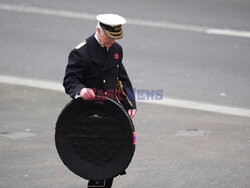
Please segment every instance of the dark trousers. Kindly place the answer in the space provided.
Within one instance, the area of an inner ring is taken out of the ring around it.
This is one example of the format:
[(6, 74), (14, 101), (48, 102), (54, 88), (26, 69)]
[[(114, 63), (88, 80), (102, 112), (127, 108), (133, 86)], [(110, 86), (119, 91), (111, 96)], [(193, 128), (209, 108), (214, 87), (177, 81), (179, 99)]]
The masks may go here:
[(101, 180), (89, 180), (88, 184), (88, 188), (111, 188), (113, 182), (113, 178), (109, 178), (111, 179)]

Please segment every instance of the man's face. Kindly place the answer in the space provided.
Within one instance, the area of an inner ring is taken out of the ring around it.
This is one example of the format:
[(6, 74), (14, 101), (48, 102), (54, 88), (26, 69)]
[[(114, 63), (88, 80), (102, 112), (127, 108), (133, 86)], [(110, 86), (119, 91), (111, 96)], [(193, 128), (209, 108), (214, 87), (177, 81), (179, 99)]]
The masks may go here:
[(111, 47), (112, 45), (115, 41), (115, 39), (112, 39), (107, 36), (104, 32), (105, 31), (102, 31), (99, 27), (98, 29), (98, 38), (100, 42), (102, 45), (102, 46), (107, 47)]

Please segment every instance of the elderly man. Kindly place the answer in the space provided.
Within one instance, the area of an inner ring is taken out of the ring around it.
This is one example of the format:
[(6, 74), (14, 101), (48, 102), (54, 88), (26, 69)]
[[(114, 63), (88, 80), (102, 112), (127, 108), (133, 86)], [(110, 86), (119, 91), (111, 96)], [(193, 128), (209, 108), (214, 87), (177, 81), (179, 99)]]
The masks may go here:
[[(122, 25), (126, 23), (126, 21), (122, 16), (111, 14), (103, 14), (97, 16), (98, 23), (97, 26), (96, 33), (94, 34), (78, 45), (70, 52), (63, 85), (64, 85), (66, 93), (70, 95), (73, 98), (81, 97), (85, 100), (94, 100), (96, 96), (102, 95), (110, 98), (120, 103), (132, 119), (136, 113), (136, 103), (132, 85), (122, 62), (123, 56), (122, 47), (114, 41), (123, 37)], [(113, 178), (105, 180), (89, 180), (88, 187), (112, 187)]]

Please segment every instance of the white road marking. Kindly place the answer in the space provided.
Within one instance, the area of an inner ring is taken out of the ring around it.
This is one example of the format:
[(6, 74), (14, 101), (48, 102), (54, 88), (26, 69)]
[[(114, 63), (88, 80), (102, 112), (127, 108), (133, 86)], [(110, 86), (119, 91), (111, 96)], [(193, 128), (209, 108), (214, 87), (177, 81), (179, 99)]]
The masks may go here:
[[(168, 98), (164, 97), (163, 100), (139, 100), (136, 102), (143, 103), (161, 105), (173, 107), (185, 108), (186, 109), (197, 110), (211, 112), (237, 116), (246, 117), (250, 117), (250, 109), (238, 108), (211, 104), (192, 101), (183, 100), (171, 98)], [(35, 79), (31, 79), (19, 77), (9, 76), (0, 75), (0, 83), (17, 85), (31, 87), (50, 90), (64, 92), (64, 89), (61, 83)]]
[(154, 104), (168, 106), (183, 108), (188, 109), (204, 111), (211, 112), (219, 113), (223, 114), (239, 116), (246, 117), (250, 117), (250, 109), (248, 109), (232, 107), (225, 106), (199, 102), (183, 100), (179, 99), (169, 98), (165, 98), (164, 96), (163, 100), (155, 100), (149, 101), (151, 100), (138, 101), (138, 102)]
[(55, 82), (47, 81), (35, 79), (23, 78), (22, 77), (8, 76), (0, 75), (0, 83), (4, 83), (8, 84), (24, 86), (37, 88), (41, 89), (45, 89), (57, 91), (61, 91), (63, 92), (64, 90), (63, 85), (57, 82)]
[[(212, 28), (200, 26), (192, 25), (181, 24), (168, 22), (166, 21), (157, 21), (129, 18), (127, 18), (127, 23), (133, 25), (151, 27), (167, 29), (193, 32), (197, 32), (214, 35), (220, 35), (238, 37), (250, 38), (250, 31), (238, 30), (227, 29), (217, 28)], [(23, 5), (7, 4), (0, 4), (0, 10), (2, 10), (20, 12), (38, 14), (42, 15), (55, 16), (68, 18), (81, 19), (87, 20), (96, 21), (96, 20), (95, 16), (97, 15), (87, 13), (72, 11), (54, 9), (48, 8), (44, 8), (32, 6)]]

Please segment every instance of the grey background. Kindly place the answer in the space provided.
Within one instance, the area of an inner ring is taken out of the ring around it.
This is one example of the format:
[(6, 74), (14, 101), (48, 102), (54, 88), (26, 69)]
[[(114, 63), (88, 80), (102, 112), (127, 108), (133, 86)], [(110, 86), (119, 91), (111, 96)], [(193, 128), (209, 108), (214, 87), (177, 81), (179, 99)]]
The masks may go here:
[[(114, 187), (162, 187), (250, 187), (250, 139), (249, 118), (244, 118), (192, 110), (138, 103), (138, 112), (134, 121), (137, 137), (137, 147), (134, 159), (128, 169), (128, 175), (115, 178)], [(163, 89), (165, 97), (175, 98), (250, 109), (250, 73), (250, 52), (250, 39), (230, 36), (209, 35), (202, 33), (172, 30), (131, 25), (127, 24), (124, 28), (125, 37), (118, 41), (124, 48), (124, 63), (131, 78), (134, 87), (138, 89)], [(0, 133), (0, 187), (86, 187), (86, 182), (69, 171), (64, 167), (57, 154), (54, 146), (53, 131), (57, 117), (64, 105), (71, 99), (63, 93), (25, 87), (0, 84), (0, 116), (1, 120)], [(96, 21), (92, 21), (76, 19), (0, 10), (0, 74), (61, 82), (63, 78), (68, 54), (73, 47), (95, 32)], [(131, 1), (92, 1), (74, 0), (70, 1), (62, 0), (53, 1), (9, 0), (1, 0), (0, 3), (34, 6), (45, 8), (83, 12), (94, 14), (105, 13), (117, 13), (127, 18), (135, 18), (154, 21), (166, 21), (182, 24), (204, 26), (211, 28), (250, 30), (250, 0), (201, 0), (151, 1), (147, 0)], [(186, 129), (199, 129), (207, 131), (206, 136), (196, 136), (184, 137), (175, 135), (178, 131)], [(2, 135), (25, 131), (36, 136), (17, 139), (6, 138)]]

